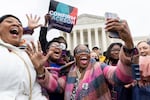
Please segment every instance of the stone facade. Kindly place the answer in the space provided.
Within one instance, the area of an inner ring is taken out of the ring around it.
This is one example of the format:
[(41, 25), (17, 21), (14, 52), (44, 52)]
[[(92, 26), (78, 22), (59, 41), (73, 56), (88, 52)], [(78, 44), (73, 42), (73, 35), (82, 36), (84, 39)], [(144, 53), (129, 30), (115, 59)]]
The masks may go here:
[[(105, 25), (105, 21), (104, 17), (100, 16), (93, 15), (87, 14), (83, 14), (79, 16), (78, 17), (77, 22), (75, 26), (74, 25), (73, 29), (71, 33), (66, 33), (61, 31), (60, 34), (61, 36), (65, 37), (65, 38), (67, 41), (68, 45), (68, 49), (72, 51), (77, 44), (83, 44), (87, 45), (91, 50), (93, 48), (91, 47), (98, 46), (103, 51), (105, 51), (110, 43), (115, 42), (122, 42), (121, 40), (117, 39), (113, 39), (108, 37), (108, 35), (105, 31), (104, 29)], [(133, 39), (135, 43), (135, 45), (138, 44), (136, 43), (142, 40), (147, 40), (147, 36), (142, 36), (144, 37), (134, 37), (134, 39)]]

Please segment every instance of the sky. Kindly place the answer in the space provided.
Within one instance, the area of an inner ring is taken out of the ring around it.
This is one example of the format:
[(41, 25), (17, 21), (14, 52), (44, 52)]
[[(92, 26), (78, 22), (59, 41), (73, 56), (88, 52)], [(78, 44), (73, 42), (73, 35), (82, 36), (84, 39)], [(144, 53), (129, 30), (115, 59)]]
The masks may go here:
[[(101, 16), (104, 16), (104, 13), (107, 12), (112, 12), (117, 13), (120, 18), (123, 19), (127, 20), (128, 23), (133, 37), (140, 36), (150, 36), (150, 30), (149, 32), (150, 26), (150, 15), (149, 11), (150, 7), (149, 4), (149, 0), (56, 0), (67, 4), (78, 8), (78, 15), (83, 14), (83, 13)], [(31, 14), (40, 16), (41, 18), (39, 23), (43, 24), (44, 22), (44, 15), (48, 12), (49, 4), (50, 0), (3, 0), (2, 4), (1, 2), (0, 5), (0, 16), (4, 15), (5, 14), (12, 14), (18, 17), (19, 17), (23, 24), (23, 26), (27, 26), (27, 19), (25, 15), (27, 14)], [(52, 30), (48, 32), (55, 37), (55, 35), (57, 36), (58, 31), (56, 30)], [(36, 29), (34, 34), (33, 35), (38, 39), (39, 29), (40, 28)]]

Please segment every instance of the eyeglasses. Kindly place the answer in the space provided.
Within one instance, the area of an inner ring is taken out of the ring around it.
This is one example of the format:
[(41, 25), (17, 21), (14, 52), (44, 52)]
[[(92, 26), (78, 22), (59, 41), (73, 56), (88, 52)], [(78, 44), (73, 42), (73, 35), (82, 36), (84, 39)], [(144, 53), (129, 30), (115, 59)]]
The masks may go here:
[(120, 49), (112, 49), (111, 52), (113, 52), (118, 51), (119, 53)]
[(76, 54), (84, 53), (88, 53), (89, 55), (90, 51), (87, 49), (85, 50), (77, 49), (75, 53)]
[(60, 45), (63, 51), (64, 50), (66, 49), (66, 44), (62, 43), (60, 43)]
[(62, 49), (62, 45), (58, 44), (51, 44), (50, 47)]

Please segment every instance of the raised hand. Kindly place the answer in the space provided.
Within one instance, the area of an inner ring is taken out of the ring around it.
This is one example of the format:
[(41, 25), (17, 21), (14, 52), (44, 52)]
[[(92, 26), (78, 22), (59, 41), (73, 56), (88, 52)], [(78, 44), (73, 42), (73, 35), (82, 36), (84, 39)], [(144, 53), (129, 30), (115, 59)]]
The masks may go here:
[(44, 65), (48, 58), (49, 58), (49, 54), (48, 53), (45, 57), (43, 54), (41, 48), (40, 42), (38, 40), (38, 44), (37, 49), (34, 43), (32, 42), (31, 41), (32, 46), (28, 44), (26, 50), (26, 51), (30, 58), (34, 66), (36, 71), (37, 71), (38, 74), (44, 73)]
[(38, 23), (40, 19), (41, 18), (36, 15), (33, 17), (31, 13), (30, 15), (30, 17), (27, 13), (26, 16), (28, 20), (28, 28), (32, 30), (34, 30), (34, 29), (39, 27), (42, 26), (42, 25)]
[(49, 21), (51, 18), (50, 14), (47, 14), (43, 17), (45, 17), (45, 21), (44, 26), (46, 27), (47, 26)]
[(133, 48), (133, 42), (132, 38), (131, 33), (126, 20), (113, 19), (109, 19), (108, 21), (107, 19), (105, 30), (108, 31), (114, 31), (114, 30), (118, 32), (119, 33), (119, 37), (125, 42), (126, 47), (131, 48)]

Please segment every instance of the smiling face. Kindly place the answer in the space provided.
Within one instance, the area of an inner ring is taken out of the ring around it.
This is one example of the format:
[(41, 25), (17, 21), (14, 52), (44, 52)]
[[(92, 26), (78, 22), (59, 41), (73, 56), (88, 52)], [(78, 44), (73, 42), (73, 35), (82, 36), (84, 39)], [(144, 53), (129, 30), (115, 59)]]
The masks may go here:
[(79, 45), (75, 48), (74, 53), (76, 61), (77, 67), (79, 67), (79, 70), (81, 68), (82, 69), (86, 69), (84, 68), (88, 67), (88, 65), (90, 61), (90, 50), (84, 45)]
[(111, 58), (115, 59), (119, 59), (119, 54), (121, 47), (120, 46), (116, 44), (117, 45), (115, 45), (112, 47), (110, 52)]
[(21, 38), (21, 37), (23, 33), (23, 29), (22, 25), (19, 21), (19, 20), (13, 17), (8, 17), (4, 19), (0, 24), (0, 38), (5, 42), (11, 44), (15, 46), (19, 46), (19, 45)]
[(139, 51), (139, 53), (141, 56), (145, 56), (150, 55), (150, 45), (145, 41), (141, 41), (143, 42), (139, 42), (137, 46), (137, 47)]

